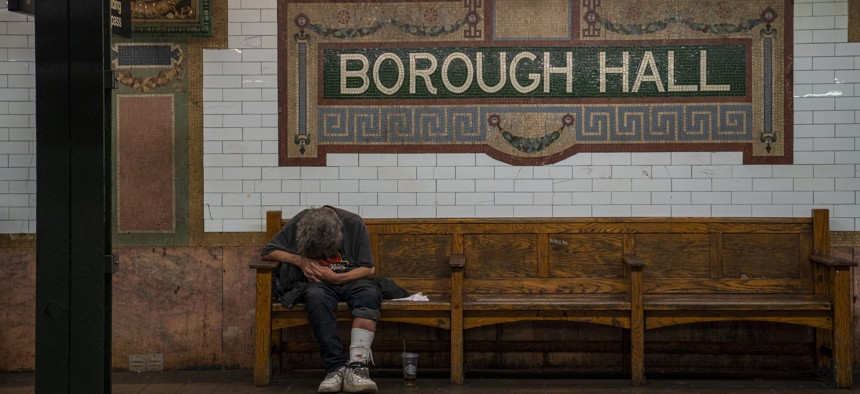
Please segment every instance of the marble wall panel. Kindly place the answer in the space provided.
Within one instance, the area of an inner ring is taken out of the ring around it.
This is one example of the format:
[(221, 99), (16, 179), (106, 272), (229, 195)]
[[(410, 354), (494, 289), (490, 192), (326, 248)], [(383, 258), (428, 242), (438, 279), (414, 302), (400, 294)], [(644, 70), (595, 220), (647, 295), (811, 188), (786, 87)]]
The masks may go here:
[(35, 286), (36, 270), (35, 250), (31, 248), (0, 248), (0, 290), (4, 294), (0, 299), (0, 371), (25, 371), (34, 369), (35, 363), (35, 304), (36, 290)]
[(127, 369), (129, 354), (163, 353), (165, 369), (209, 368), (220, 367), (225, 363), (222, 356), (223, 300), (223, 248), (149, 248), (120, 248), (114, 250), (120, 261), (120, 271), (113, 276), (113, 367), (117, 369)]
[(228, 248), (224, 250), (223, 263), (223, 322), (222, 339), (224, 367), (229, 368), (235, 368), (246, 369), (253, 368), (254, 351), (255, 295), (255, 271), (247, 266), (258, 257), (259, 248)]

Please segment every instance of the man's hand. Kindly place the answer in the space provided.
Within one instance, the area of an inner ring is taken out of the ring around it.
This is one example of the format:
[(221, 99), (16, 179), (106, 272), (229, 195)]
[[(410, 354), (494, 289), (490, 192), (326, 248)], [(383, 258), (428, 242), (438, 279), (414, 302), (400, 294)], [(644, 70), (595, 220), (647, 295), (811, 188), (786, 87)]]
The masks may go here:
[(339, 283), (339, 275), (329, 268), (321, 264), (318, 261), (302, 257), (301, 260), (300, 266), (305, 276), (309, 280), (316, 282), (322, 282), (331, 284), (335, 284)]
[(338, 284), (347, 283), (358, 279), (372, 277), (376, 269), (369, 267), (356, 267), (349, 271), (342, 273), (336, 273), (328, 267), (323, 265), (318, 261), (283, 251), (275, 250), (266, 255), (262, 256), (265, 260), (276, 261), (292, 264), (300, 268), (307, 279), (316, 282), (322, 282), (332, 284)]

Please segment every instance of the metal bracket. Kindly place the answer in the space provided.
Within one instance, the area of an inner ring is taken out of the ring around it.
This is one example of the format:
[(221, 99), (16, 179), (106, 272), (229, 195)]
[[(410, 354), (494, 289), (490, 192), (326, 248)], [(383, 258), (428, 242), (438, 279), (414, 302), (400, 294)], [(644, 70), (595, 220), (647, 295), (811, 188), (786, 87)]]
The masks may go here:
[(112, 70), (106, 70), (105, 75), (106, 80), (106, 84), (110, 89), (114, 90), (118, 89), (118, 86), (119, 76), (116, 70), (110, 69)]
[(105, 274), (112, 274), (119, 271), (119, 263), (118, 259), (115, 255), (111, 254), (109, 255), (105, 255)]

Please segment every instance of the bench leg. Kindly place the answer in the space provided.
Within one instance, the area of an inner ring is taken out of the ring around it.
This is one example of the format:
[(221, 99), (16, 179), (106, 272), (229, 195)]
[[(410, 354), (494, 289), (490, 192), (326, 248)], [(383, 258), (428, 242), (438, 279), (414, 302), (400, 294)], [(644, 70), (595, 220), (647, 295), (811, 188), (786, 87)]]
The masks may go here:
[(835, 385), (839, 388), (851, 388), (853, 384), (853, 373), (852, 369), (854, 347), (853, 342), (853, 325), (851, 275), (851, 269), (843, 269), (832, 272), (834, 286), (833, 315), (834, 313), (832, 334), (833, 356), (833, 366), (835, 370)]
[(271, 379), (272, 332), (271, 325), (271, 271), (261, 273), (258, 270), (256, 288), (257, 288), (255, 312), (255, 342), (254, 347), (255, 351), (254, 368), (254, 382), (256, 386), (269, 386)]
[(462, 384), (464, 381), (464, 339), (462, 310), (460, 310), (458, 314), (456, 311), (452, 312), (452, 318), (450, 335), (451, 343), (450, 347), (451, 355), (450, 359), (451, 363), (451, 382), (454, 384)]
[(269, 386), (271, 378), (271, 357), (272, 353), (271, 328), (269, 321), (263, 323), (258, 320), (256, 328), (255, 341), (254, 381), (256, 386)]
[(630, 360), (631, 364), (631, 382), (633, 386), (641, 386), (645, 383), (644, 368), (644, 330), (641, 324), (631, 328), (631, 356)]
[(645, 383), (644, 370), (644, 335), (645, 331), (643, 285), (643, 273), (641, 267), (631, 267), (630, 277), (631, 275), (630, 292), (631, 296), (630, 347), (631, 355), (630, 359), (631, 365), (631, 382), (633, 386), (641, 386)]

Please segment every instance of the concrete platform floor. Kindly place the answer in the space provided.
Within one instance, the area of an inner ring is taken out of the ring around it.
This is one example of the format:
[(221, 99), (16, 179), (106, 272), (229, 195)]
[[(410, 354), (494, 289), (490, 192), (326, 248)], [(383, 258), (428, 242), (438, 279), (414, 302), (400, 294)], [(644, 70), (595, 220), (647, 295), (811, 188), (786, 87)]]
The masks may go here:
[[(419, 377), (417, 387), (404, 387), (401, 379), (392, 373), (381, 373), (373, 376), (379, 387), (379, 393), (460, 393), (467, 394), (542, 393), (707, 393), (719, 394), (740, 393), (860, 393), (860, 388), (845, 390), (835, 389), (828, 379), (806, 376), (784, 375), (765, 379), (761, 378), (715, 377), (690, 379), (673, 377), (651, 378), (645, 387), (631, 387), (628, 380), (620, 378), (553, 378), (537, 379), (525, 377), (521, 378), (492, 378), (486, 377), (468, 378), (464, 385), (452, 385), (447, 378), (438, 374), (428, 377)], [(112, 394), (150, 394), (173, 393), (189, 394), (208, 393), (315, 393), (323, 372), (296, 372), (278, 376), (270, 387), (255, 387), (252, 382), (252, 372), (245, 370), (224, 371), (173, 371), (140, 373), (126, 372), (115, 372), (112, 376)], [(0, 394), (34, 393), (34, 373), (0, 373)], [(860, 382), (857, 375), (855, 383)]]

